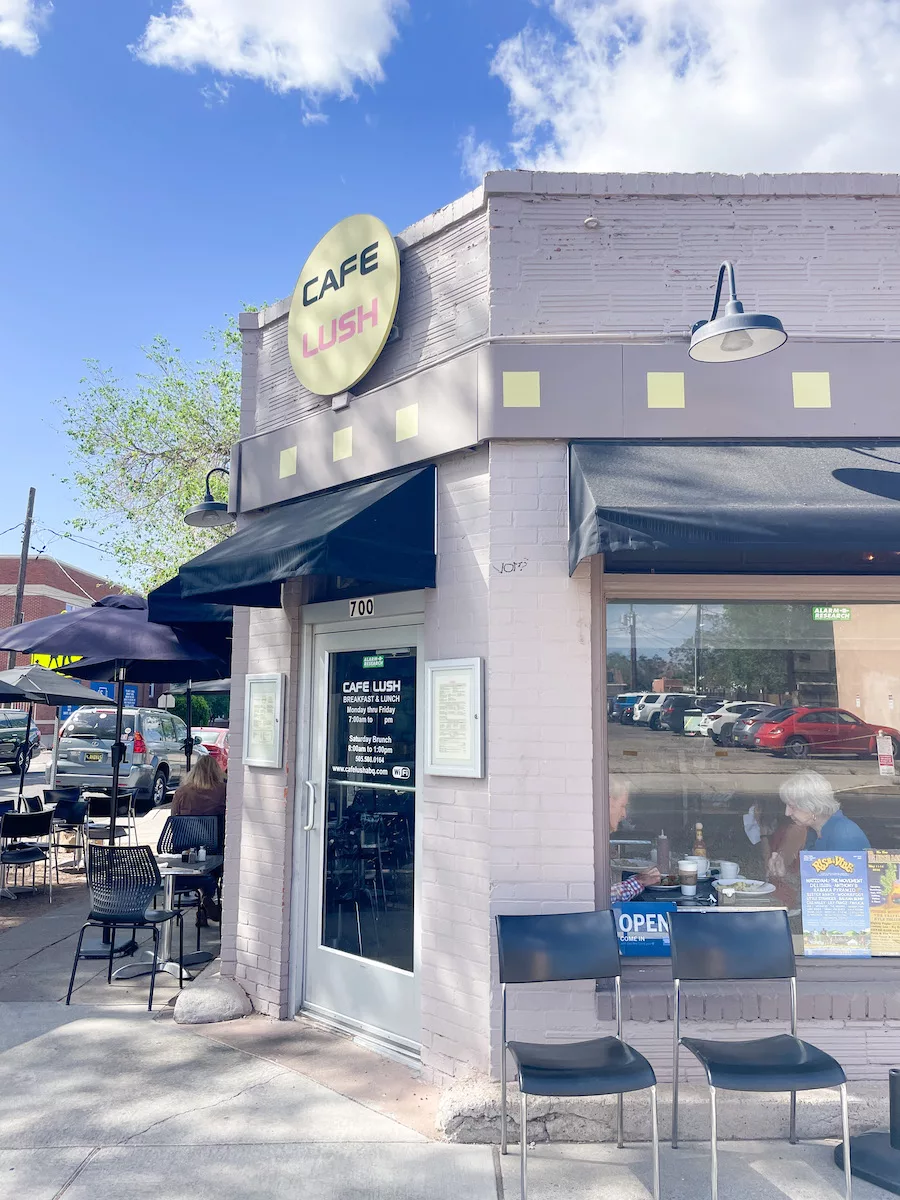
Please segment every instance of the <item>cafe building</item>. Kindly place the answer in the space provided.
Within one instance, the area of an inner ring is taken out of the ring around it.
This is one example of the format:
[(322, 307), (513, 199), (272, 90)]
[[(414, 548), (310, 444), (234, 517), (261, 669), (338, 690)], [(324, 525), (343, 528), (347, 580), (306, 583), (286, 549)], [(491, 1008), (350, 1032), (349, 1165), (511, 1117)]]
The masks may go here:
[[(474, 191), (394, 236), (373, 216), (340, 220), (301, 262), (285, 262), (285, 301), (239, 318), (243, 341), (242, 437), (231, 458), (229, 506), (237, 532), (180, 571), (182, 596), (235, 605), (232, 725), (221, 967), (247, 990), (257, 1011), (287, 1020), (301, 1011), (417, 1062), (436, 1081), (498, 1070), (499, 1006), (493, 915), (607, 908), (614, 883), (692, 853), (700, 829), (711, 871), (728, 862), (750, 886), (729, 900), (788, 908), (798, 957), (802, 1026), (858, 1080), (880, 1080), (900, 1051), (900, 478), (900, 181), (896, 175), (595, 175), (494, 172)], [(624, 969), (628, 1035), (666, 1080), (671, 1050), (671, 973), (658, 945), (628, 943)], [(610, 1017), (610, 996), (589, 984), (544, 988), (513, 1009), (517, 1036), (553, 1039), (594, 1036)], [(730, 1031), (787, 1017), (787, 996), (709, 988), (690, 996), (686, 1019)], [(731, 260), (743, 308), (777, 320), (721, 337), (712, 362), (690, 357), (691, 326), (711, 314), (719, 264)], [(818, 834), (847, 886), (823, 886), (804, 855)], [(746, 342), (771, 334), (770, 353), (748, 356)]]

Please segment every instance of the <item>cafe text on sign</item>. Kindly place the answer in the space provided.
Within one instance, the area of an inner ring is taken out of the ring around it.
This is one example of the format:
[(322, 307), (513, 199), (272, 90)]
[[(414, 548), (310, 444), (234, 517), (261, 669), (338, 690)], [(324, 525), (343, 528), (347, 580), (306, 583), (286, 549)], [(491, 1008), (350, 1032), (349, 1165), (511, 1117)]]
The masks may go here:
[(400, 272), (398, 248), (386, 225), (373, 215), (359, 214), (340, 221), (320, 240), (303, 266), (293, 294), (288, 325), (289, 353), (298, 380), (315, 395), (334, 396), (347, 391), (369, 371), (384, 347), (393, 326), (399, 296)]

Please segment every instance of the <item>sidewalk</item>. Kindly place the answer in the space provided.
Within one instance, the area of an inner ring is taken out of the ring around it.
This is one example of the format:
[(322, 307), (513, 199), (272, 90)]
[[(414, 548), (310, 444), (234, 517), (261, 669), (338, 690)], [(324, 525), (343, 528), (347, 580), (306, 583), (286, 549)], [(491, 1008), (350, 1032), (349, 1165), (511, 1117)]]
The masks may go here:
[[(0, 1200), (225, 1200), (308, 1198), (312, 1200), (504, 1200), (518, 1196), (518, 1156), (515, 1146), (502, 1162), (495, 1148), (438, 1143), (403, 1122), (321, 1084), (300, 1071), (216, 1040), (227, 1027), (207, 1027), (202, 1034), (134, 1008), (36, 1004), (4, 1004), (0, 1010)], [(830, 1145), (770, 1143), (723, 1143), (720, 1155), (722, 1200), (841, 1200), (843, 1175), (832, 1165)], [(649, 1147), (541, 1145), (531, 1152), (531, 1200), (647, 1200), (650, 1194)], [(708, 1148), (701, 1143), (662, 1153), (663, 1196), (675, 1200), (707, 1197)], [(306, 1022), (279, 1026), (260, 1017), (237, 1024), (273, 1028), (279, 1037), (290, 1030), (302, 1045)], [(857, 1182), (856, 1200), (874, 1200), (885, 1193)]]

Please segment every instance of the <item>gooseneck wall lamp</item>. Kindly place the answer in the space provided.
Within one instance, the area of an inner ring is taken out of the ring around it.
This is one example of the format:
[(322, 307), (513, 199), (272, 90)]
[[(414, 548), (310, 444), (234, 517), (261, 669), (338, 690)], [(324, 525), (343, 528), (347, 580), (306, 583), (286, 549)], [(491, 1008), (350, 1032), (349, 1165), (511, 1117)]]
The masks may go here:
[[(726, 260), (720, 265), (712, 313), (709, 321), (702, 320), (693, 325), (689, 356), (696, 361), (716, 363), (749, 359), (766, 354), (782, 346), (788, 337), (779, 319), (770, 315), (744, 312), (743, 306), (736, 296), (734, 270), (732, 263)], [(723, 285), (727, 275), (729, 294), (723, 315), (718, 315)]]
[(218, 501), (213, 498), (210, 488), (210, 477), (218, 472), (228, 477), (230, 469), (226, 466), (212, 468), (206, 475), (205, 496), (203, 501), (189, 509), (184, 515), (184, 522), (190, 526), (201, 528), (209, 528), (221, 526), (232, 523), (234, 519), (229, 513), (227, 504), (222, 501)]

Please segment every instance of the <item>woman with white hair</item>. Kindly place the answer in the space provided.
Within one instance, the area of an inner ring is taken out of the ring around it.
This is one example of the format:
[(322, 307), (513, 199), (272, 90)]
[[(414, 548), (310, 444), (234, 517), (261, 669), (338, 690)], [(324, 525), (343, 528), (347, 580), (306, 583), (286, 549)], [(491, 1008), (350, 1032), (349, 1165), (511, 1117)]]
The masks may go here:
[(822, 775), (812, 771), (803, 771), (785, 781), (778, 790), (789, 819), (797, 825), (808, 829), (805, 849), (817, 851), (859, 851), (869, 849), (870, 843), (863, 830), (843, 813), (830, 783)]

